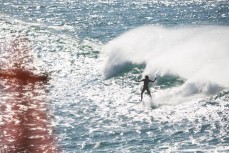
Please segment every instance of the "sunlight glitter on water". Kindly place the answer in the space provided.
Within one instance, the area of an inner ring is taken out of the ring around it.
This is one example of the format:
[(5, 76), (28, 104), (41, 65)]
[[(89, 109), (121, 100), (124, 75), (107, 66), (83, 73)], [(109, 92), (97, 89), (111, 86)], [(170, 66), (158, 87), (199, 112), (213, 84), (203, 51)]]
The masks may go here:
[[(140, 79), (145, 69), (145, 65), (132, 64), (128, 63), (123, 71), (104, 80), (102, 68), (106, 64), (104, 52), (100, 52), (105, 45), (101, 42), (106, 42), (126, 31), (144, 24), (162, 24), (169, 25), (197, 23), (208, 24), (214, 23), (221, 24), (227, 19), (227, 6), (218, 6), (218, 1), (195, 1), (140, 1), (129, 1), (125, 3), (118, 1), (85, 2), (67, 1), (60, 2), (52, 1), (39, 3), (30, 1), (25, 2), (17, 1), (20, 6), (15, 3), (13, 9), (18, 10), (18, 15), (14, 12), (6, 12), (12, 8), (11, 2), (6, 0), (4, 4), (4, 12), (10, 15), (0, 15), (1, 28), (0, 32), (1, 52), (1, 62), (5, 63), (11, 55), (8, 51), (13, 48), (9, 45), (15, 37), (24, 36), (30, 41), (27, 45), (34, 63), (30, 65), (24, 65), (36, 74), (49, 73), (52, 79), (46, 84), (18, 84), (13, 87), (9, 85), (7, 80), (1, 80), (1, 106), (0, 127), (3, 127), (5, 136), (8, 141), (1, 137), (0, 141), (15, 145), (16, 139), (25, 141), (28, 143), (18, 143), (18, 148), (25, 146), (32, 150), (37, 147), (37, 150), (46, 150), (50, 147), (54, 152), (56, 146), (60, 147), (65, 152), (149, 152), (153, 152), (212, 151), (227, 152), (228, 138), (227, 132), (228, 128), (228, 93), (221, 92), (212, 97), (211, 95), (198, 97), (184, 98), (177, 102), (177, 95), (173, 96), (176, 104), (168, 104), (168, 101), (161, 101), (157, 103), (145, 94), (143, 103), (139, 102), (141, 85), (135, 81)], [(165, 78), (161, 78), (161, 83), (151, 87), (154, 98), (161, 95), (163, 90), (165, 95), (168, 90), (162, 89), (182, 85), (185, 80), (179, 81), (179, 76), (173, 78), (169, 85), (162, 83)], [(45, 145), (30, 146), (29, 142), (33, 143), (35, 140), (41, 144), (46, 143)], [(27, 130), (30, 135), (23, 134)], [(15, 133), (18, 128), (22, 131)], [(27, 24), (27, 19), (32, 22)], [(137, 48), (142, 51), (147, 49)], [(166, 32), (167, 27), (163, 27)], [(139, 46), (139, 42), (134, 44)], [(192, 84), (186, 88), (192, 87)], [(130, 45), (135, 49), (134, 45)], [(58, 139), (57, 145), (55, 143)]]

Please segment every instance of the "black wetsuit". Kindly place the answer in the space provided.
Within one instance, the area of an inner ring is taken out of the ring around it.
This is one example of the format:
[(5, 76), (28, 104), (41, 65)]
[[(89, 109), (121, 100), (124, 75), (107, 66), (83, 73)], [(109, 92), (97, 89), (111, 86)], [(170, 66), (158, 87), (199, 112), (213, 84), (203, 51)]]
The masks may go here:
[(149, 82), (155, 82), (156, 78), (155, 79), (154, 81), (151, 80), (147, 78), (143, 79), (139, 81), (137, 82), (139, 82), (143, 81), (144, 83), (141, 93), (141, 102), (143, 98), (143, 94), (145, 90), (146, 90), (150, 97), (151, 97), (151, 93), (150, 92), (148, 84), (149, 86)]

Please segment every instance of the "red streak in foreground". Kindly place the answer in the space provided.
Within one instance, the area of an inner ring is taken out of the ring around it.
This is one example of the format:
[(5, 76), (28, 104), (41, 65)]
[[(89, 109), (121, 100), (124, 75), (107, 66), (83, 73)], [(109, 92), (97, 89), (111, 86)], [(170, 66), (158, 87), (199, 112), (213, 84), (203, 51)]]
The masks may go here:
[(17, 79), (23, 82), (30, 82), (34, 83), (40, 81), (47, 82), (49, 79), (48, 75), (36, 75), (29, 71), (21, 70), (23, 69), (10, 69), (6, 70), (0, 70), (0, 78), (11, 79)]
[[(45, 91), (45, 84), (48, 80), (48, 75), (37, 75), (30, 71), (19, 68), (13, 68), (6, 70), (0, 70), (0, 152), (15, 153), (21, 152), (26, 153), (43, 153), (45, 152), (50, 153), (59, 152), (56, 146), (55, 140), (51, 130), (53, 130), (50, 124), (50, 115), (48, 114), (47, 101), (47, 97)], [(20, 52), (19, 56), (23, 55), (23, 52)]]

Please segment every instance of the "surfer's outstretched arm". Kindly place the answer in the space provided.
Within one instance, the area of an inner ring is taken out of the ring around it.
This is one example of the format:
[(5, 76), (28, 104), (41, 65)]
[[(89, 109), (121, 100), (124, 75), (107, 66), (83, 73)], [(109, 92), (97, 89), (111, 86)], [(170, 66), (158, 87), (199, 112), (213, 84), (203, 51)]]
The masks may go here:
[(145, 80), (143, 79), (141, 80), (135, 81), (137, 82), (141, 82)]
[(157, 78), (155, 77), (156, 78), (152, 81), (151, 79), (150, 82), (155, 82)]

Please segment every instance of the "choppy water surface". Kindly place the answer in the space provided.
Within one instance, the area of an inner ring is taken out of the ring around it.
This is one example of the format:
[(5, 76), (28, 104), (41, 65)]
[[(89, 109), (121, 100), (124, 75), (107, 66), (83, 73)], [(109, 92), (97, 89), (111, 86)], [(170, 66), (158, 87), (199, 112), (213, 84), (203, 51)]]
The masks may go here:
[[(16, 152), (137, 152), (229, 152), (228, 118), (229, 108), (228, 80), (229, 74), (228, 64), (229, 5), (228, 1), (97, 1), (47, 1), (13, 1), (3, 0), (0, 4), (0, 63), (1, 67), (0, 76), (0, 107), (1, 111), (0, 118), (0, 150)], [(51, 79), (47, 82), (24, 80), (17, 76), (5, 77), (5, 72), (17, 68), (18, 64), (23, 72), (29, 72), (37, 76), (48, 74)], [(135, 81), (142, 79), (146, 73), (152, 78), (157, 77), (156, 83), (151, 85), (152, 100), (144, 94), (144, 101), (140, 102), (141, 83)]]

